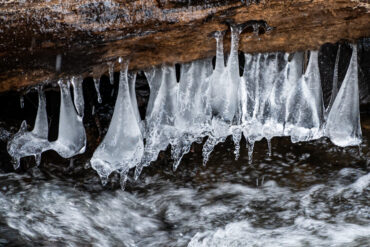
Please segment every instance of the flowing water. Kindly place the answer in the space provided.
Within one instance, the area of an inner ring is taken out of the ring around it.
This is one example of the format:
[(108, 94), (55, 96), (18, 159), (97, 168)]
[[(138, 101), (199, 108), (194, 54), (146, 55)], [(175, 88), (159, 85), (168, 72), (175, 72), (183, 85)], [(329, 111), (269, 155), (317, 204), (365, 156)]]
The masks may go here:
[(312, 142), (292, 144), (288, 138), (272, 138), (272, 157), (267, 156), (267, 142), (256, 142), (253, 164), (248, 164), (248, 149), (241, 148), (239, 161), (234, 161), (232, 140), (228, 140), (216, 147), (206, 167), (202, 167), (201, 145), (196, 145), (189, 154), (185, 155), (181, 165), (175, 173), (165, 157), (144, 171), (142, 176), (136, 181), (132, 181), (126, 190), (93, 190), (93, 185), (99, 184), (97, 180), (88, 182), (66, 177), (57, 177), (46, 169), (32, 168), (22, 175), (13, 173), (1, 174), (0, 185), (0, 245), (10, 246), (215, 246), (367, 246), (370, 242), (370, 128), (364, 128), (364, 141), (359, 155), (359, 148), (344, 148), (336, 147), (324, 138)]

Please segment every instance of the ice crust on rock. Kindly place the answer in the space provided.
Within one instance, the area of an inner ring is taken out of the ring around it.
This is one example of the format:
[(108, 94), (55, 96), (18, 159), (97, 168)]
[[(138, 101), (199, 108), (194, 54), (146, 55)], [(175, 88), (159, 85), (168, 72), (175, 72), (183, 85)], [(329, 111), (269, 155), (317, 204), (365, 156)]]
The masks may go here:
[(132, 99), (130, 95), (128, 69), (128, 63), (124, 63), (120, 73), (119, 84), (119, 89), (111, 122), (107, 132), (102, 142), (95, 151), (90, 161), (92, 168), (95, 169), (101, 178), (103, 185), (107, 182), (109, 175), (115, 171), (120, 172), (122, 185), (125, 183), (129, 169), (136, 166), (140, 163), (143, 153), (144, 148), (143, 137), (133, 108)]
[(326, 134), (334, 144), (342, 147), (347, 146), (359, 145), (361, 143), (362, 135), (360, 120), (359, 103), (358, 71), (357, 54), (357, 45), (352, 45), (353, 49), (351, 59), (343, 82), (336, 96), (327, 118), (326, 129)]

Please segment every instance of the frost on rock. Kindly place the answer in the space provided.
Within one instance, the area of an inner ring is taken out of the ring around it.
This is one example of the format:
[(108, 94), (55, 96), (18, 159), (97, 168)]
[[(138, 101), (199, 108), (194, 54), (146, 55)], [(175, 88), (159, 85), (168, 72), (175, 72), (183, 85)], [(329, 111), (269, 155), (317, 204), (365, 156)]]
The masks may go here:
[(14, 160), (14, 168), (16, 169), (19, 167), (21, 158), (29, 156), (35, 156), (36, 164), (39, 165), (41, 160), (41, 154), (50, 148), (50, 144), (48, 140), (48, 124), (46, 108), (46, 100), (44, 92), (39, 87), (38, 92), (38, 107), (37, 114), (34, 127), (32, 131), (27, 131), (27, 125), (26, 120), (22, 122), (20, 129), (8, 142), (7, 146), (7, 150), (10, 155)]
[(86, 135), (82, 119), (82, 117), (78, 115), (75, 109), (72, 99), (70, 89), (70, 82), (63, 83), (61, 79), (58, 83), (59, 83), (61, 95), (60, 111), (59, 118), (58, 137), (56, 141), (51, 143), (52, 149), (56, 151), (61, 157), (65, 158), (69, 158), (76, 155), (84, 152), (86, 147)]
[(111, 122), (106, 135), (101, 143), (95, 151), (90, 161), (92, 168), (95, 169), (101, 178), (104, 185), (107, 181), (108, 177), (113, 171), (118, 171), (121, 175), (121, 181), (123, 185), (126, 180), (129, 169), (135, 167), (140, 163), (143, 153), (144, 148), (143, 139), (131, 100), (129, 87), (128, 72), (128, 63), (124, 63), (124, 66), (120, 72), (119, 89)]
[(135, 171), (135, 179), (139, 176), (143, 167), (149, 166), (151, 162), (156, 160), (160, 151), (166, 150), (171, 141), (175, 138), (176, 134), (175, 124), (175, 120), (177, 97), (178, 87), (176, 79), (176, 72), (174, 66), (160, 66), (162, 67), (157, 67), (145, 72), (150, 89), (150, 95), (146, 113), (145, 124), (146, 129), (145, 134), (146, 143), (142, 161)]
[(361, 143), (362, 135), (360, 122), (359, 101), (358, 75), (357, 52), (357, 46), (353, 44), (353, 50), (349, 66), (343, 82), (328, 115), (326, 126), (326, 134), (335, 145), (342, 146), (349, 146), (358, 145)]
[(238, 125), (240, 124), (240, 114), (239, 87), (240, 83), (238, 55), (239, 35), (242, 29), (238, 27), (231, 27), (231, 48), (226, 68), (224, 65), (223, 44), (223, 37), (221, 33), (216, 33), (217, 48), (215, 69), (210, 78), (210, 100), (212, 113), (213, 117), (211, 123), (210, 134), (203, 148), (203, 164), (207, 163), (210, 154), (218, 142), (224, 142), (229, 135), (233, 135), (233, 139), (236, 145), (236, 157), (238, 157), (238, 149), (241, 136), (241, 131)]
[(212, 64), (210, 59), (196, 61), (182, 65), (181, 68), (180, 80), (177, 97), (177, 109), (175, 117), (175, 124), (177, 136), (171, 143), (172, 150), (172, 157), (174, 160), (173, 168), (176, 169), (180, 163), (183, 156), (190, 151), (191, 145), (195, 142), (202, 142), (202, 140), (208, 133), (212, 116), (208, 98), (209, 82), (209, 77), (212, 72)]
[(297, 142), (306, 141), (317, 139), (322, 136), (322, 127), (324, 119), (324, 112), (323, 99), (318, 63), (318, 51), (311, 51), (310, 57), (307, 69), (306, 71), (299, 81), (294, 84), (288, 97), (286, 125), (285, 128), (286, 135), (290, 135), (293, 143)]

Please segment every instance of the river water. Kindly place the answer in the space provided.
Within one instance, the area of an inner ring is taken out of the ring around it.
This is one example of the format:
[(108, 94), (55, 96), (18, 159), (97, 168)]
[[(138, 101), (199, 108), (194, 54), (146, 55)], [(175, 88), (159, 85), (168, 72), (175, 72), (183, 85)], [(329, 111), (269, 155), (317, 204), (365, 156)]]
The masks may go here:
[(144, 170), (138, 181), (129, 181), (125, 192), (119, 189), (113, 183), (102, 189), (96, 174), (80, 176), (75, 174), (90, 173), (82, 168), (77, 172), (67, 171), (80, 165), (72, 164), (64, 170), (64, 175), (58, 175), (59, 164), (44, 159), (41, 168), (34, 167), (22, 172), (4, 172), (0, 174), (0, 246), (295, 246), (370, 246), (370, 136), (369, 119), (362, 115), (364, 141), (361, 147), (341, 148), (335, 146), (324, 138), (313, 142), (292, 144), (288, 138), (273, 138), (272, 143), (272, 157), (267, 156), (267, 145), (264, 140), (256, 144), (252, 164), (248, 164), (248, 151), (242, 147), (240, 159), (235, 162), (233, 152), (234, 148), (231, 139), (217, 146), (206, 167), (202, 167), (201, 145), (194, 146), (192, 152), (185, 157), (177, 171), (172, 172), (172, 163), (168, 160), (169, 153), (163, 153), (157, 162)]

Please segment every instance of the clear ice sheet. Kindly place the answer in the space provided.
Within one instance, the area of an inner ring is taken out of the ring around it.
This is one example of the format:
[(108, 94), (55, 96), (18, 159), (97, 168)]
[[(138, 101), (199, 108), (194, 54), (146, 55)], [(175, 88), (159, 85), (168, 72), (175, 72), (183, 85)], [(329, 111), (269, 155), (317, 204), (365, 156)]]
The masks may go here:
[(110, 174), (115, 171), (119, 172), (121, 175), (121, 182), (123, 187), (126, 180), (129, 169), (134, 167), (140, 163), (143, 154), (144, 146), (142, 134), (137, 120), (130, 95), (128, 73), (128, 63), (125, 63), (120, 73), (119, 85), (119, 89), (111, 122), (105, 137), (102, 142), (95, 151), (90, 161), (92, 168), (95, 169), (101, 178), (103, 184), (105, 184)]
[(335, 99), (328, 115), (326, 126), (326, 134), (334, 144), (342, 147), (347, 146), (359, 145), (362, 140), (362, 134), (360, 121), (359, 102), (358, 74), (357, 51), (357, 45), (352, 45), (353, 49), (351, 59), (343, 82)]

